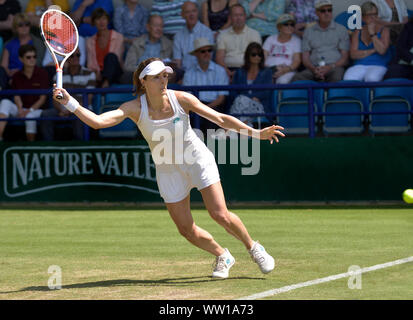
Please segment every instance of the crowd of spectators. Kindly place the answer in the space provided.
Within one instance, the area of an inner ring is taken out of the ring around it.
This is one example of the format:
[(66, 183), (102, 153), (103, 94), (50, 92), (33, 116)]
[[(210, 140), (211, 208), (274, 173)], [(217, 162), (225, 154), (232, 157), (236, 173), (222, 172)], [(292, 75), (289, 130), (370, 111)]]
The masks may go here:
[[(169, 82), (187, 86), (200, 85), (255, 84), (271, 83), (286, 84), (299, 80), (310, 80), (332, 82), (343, 80), (378, 81), (388, 78), (413, 78), (413, 19), (409, 20), (405, 0), (367, 0), (362, 3), (362, 29), (350, 30), (334, 21), (334, 6), (331, 0), (263, 0), (173, 0), (152, 0), (152, 8), (147, 8), (137, 0), (124, 0), (115, 7), (113, 0), (29, 0), (24, 9), (18, 0), (0, 0), (0, 89), (15, 88), (23, 89), (51, 87), (55, 78), (55, 66), (40, 37), (38, 25), (41, 14), (51, 5), (56, 5), (72, 17), (78, 27), (80, 37), (78, 49), (65, 65), (64, 86), (80, 88), (107, 87), (117, 83), (131, 84), (133, 72), (141, 61), (154, 56), (159, 57), (175, 70)], [(263, 113), (268, 111), (270, 97), (266, 91), (220, 92), (201, 92), (200, 99), (208, 106), (224, 112), (239, 113)], [(63, 117), (68, 116), (60, 106), (54, 105), (44, 96), (23, 95), (12, 97), (0, 97), (0, 117)], [(53, 125), (46, 121), (39, 121), (43, 139), (52, 140), (54, 134)], [(27, 140), (34, 140), (37, 131), (32, 121), (26, 121)], [(79, 123), (73, 123), (73, 137), (81, 138)], [(0, 121), (0, 142), (7, 122)], [(243, 117), (242, 121), (249, 122), (251, 118)]]

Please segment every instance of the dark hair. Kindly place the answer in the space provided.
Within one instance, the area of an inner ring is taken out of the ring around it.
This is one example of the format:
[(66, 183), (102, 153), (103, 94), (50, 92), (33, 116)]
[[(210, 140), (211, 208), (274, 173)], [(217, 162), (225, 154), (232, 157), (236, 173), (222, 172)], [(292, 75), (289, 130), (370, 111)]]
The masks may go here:
[[(145, 93), (145, 90), (139, 78), (140, 73), (142, 72), (144, 68), (152, 62), (155, 61), (163, 61), (159, 58), (151, 57), (153, 58), (149, 58), (141, 62), (133, 74), (133, 83), (135, 90), (134, 95), (138, 95), (139, 96)], [(145, 75), (144, 80), (146, 77)]]
[(92, 26), (95, 22), (95, 20), (100, 19), (100, 18), (105, 16), (108, 20), (109, 21), (110, 21), (110, 17), (108, 13), (102, 8), (97, 8), (92, 12), (91, 16)]
[(26, 53), (29, 52), (35, 52), (36, 54), (36, 49), (33, 45), (29, 44), (26, 44), (19, 47), (18, 54), (20, 58), (23, 58)]
[(247, 70), (249, 69), (251, 64), (249, 58), (252, 52), (257, 50), (262, 59), (261, 60), (259, 64), (259, 68), (262, 69), (264, 68), (264, 51), (262, 47), (259, 43), (255, 42), (251, 42), (247, 47), (244, 54), (244, 63), (243, 67), (246, 71)]

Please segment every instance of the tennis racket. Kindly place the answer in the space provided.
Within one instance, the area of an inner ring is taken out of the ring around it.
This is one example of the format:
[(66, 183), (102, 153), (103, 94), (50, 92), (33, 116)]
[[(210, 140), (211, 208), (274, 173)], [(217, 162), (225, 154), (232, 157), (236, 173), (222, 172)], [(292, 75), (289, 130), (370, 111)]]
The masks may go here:
[[(68, 15), (61, 11), (56, 9), (49, 9), (43, 13), (40, 20), (40, 28), (42, 37), (54, 61), (56, 68), (56, 87), (61, 89), (63, 84), (62, 78), (63, 72), (63, 65), (70, 56), (77, 48), (79, 39), (77, 27), (73, 21)], [(57, 59), (56, 54), (63, 57), (63, 60), (59, 63)], [(56, 97), (60, 99), (64, 96), (61, 94)]]

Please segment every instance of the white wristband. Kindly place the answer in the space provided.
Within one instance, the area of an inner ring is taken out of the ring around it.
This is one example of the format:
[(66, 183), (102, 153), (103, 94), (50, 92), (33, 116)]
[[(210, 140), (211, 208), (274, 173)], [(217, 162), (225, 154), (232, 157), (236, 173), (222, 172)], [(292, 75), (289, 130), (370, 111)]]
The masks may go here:
[(68, 103), (65, 105), (64, 106), (66, 109), (73, 113), (80, 105), (78, 101), (75, 98), (71, 97), (70, 96)]

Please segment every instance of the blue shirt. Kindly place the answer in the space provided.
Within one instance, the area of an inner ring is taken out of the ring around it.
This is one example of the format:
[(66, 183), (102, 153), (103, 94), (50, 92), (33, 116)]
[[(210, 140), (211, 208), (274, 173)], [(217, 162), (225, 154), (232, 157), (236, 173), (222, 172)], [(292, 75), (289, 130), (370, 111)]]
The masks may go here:
[(139, 4), (136, 6), (132, 17), (130, 16), (130, 12), (128, 8), (125, 3), (122, 7), (115, 9), (114, 18), (114, 26), (115, 30), (122, 34), (126, 38), (134, 38), (138, 37), (147, 32), (146, 29), (146, 24), (149, 16), (149, 12), (146, 8)]
[[(184, 75), (183, 82), (184, 87), (185, 86), (227, 85), (229, 84), (229, 79), (225, 70), (223, 67), (217, 64), (212, 61), (210, 61), (207, 71), (203, 71), (200, 67), (198, 63), (187, 70)], [(228, 95), (228, 91), (199, 91), (199, 100), (206, 102), (211, 102), (217, 99), (219, 95)]]
[(193, 51), (194, 45), (194, 40), (202, 37), (208, 39), (211, 44), (214, 44), (214, 38), (213, 33), (210, 28), (198, 21), (191, 31), (189, 31), (186, 25), (181, 31), (174, 36), (173, 47), (173, 59), (177, 59), (182, 61), (182, 68), (185, 70), (189, 69), (193, 65), (198, 63), (195, 56), (190, 55), (189, 52)]
[[(386, 67), (390, 61), (391, 59), (391, 53), (389, 49), (388, 48), (386, 52), (383, 56), (377, 52), (374, 53), (364, 58), (355, 60), (353, 65), (369, 65), (382, 66)], [(372, 41), (367, 47), (365, 44), (361, 39), (361, 32), (359, 32), (359, 42), (358, 49), (361, 50), (369, 50), (374, 48), (374, 45)], [(377, 36), (380, 40), (381, 36), (381, 32), (377, 32)]]
[[(7, 49), (9, 53), (9, 64), (8, 66), (9, 70), (16, 69), (17, 69), (21, 70), (23, 67), (23, 63), (20, 61), (18, 52), (20, 47), (20, 42), (18, 38), (12, 38), (10, 41), (5, 44), (5, 49)], [(33, 45), (33, 41), (31, 40), (27, 43)]]
[[(266, 112), (269, 113), (271, 112), (270, 104), (271, 102), (271, 98), (272, 90), (250, 90), (248, 91), (242, 91), (238, 92), (234, 91), (231, 91), (230, 100), (232, 105), (233, 98), (234, 100), (238, 94), (246, 95), (251, 98), (253, 97), (257, 97), (263, 105)], [(261, 84), (272, 84), (272, 70), (269, 68), (265, 68), (260, 70), (255, 80), (252, 81), (252, 84), (256, 85)], [(247, 70), (243, 68), (238, 68), (235, 73), (232, 82), (233, 85), (240, 84), (244, 84), (244, 85), (248, 84), (247, 77)]]
[[(95, 0), (95, 2), (86, 8), (84, 12), (82, 17), (90, 17), (93, 11), (97, 8), (102, 8), (108, 13), (112, 20), (112, 18), (114, 9), (113, 8), (112, 0)], [(95, 28), (92, 24), (81, 23), (79, 27), (78, 28), (79, 35), (80, 35), (84, 37), (89, 37), (94, 35), (97, 31), (96, 26)], [(72, 12), (77, 10), (80, 6), (83, 1), (84, 0), (76, 0), (72, 8)], [(111, 22), (110, 24), (110, 28), (111, 26)]]
[(145, 50), (142, 55), (137, 62), (136, 66), (137, 65), (139, 65), (139, 63), (149, 58), (154, 57), (160, 57), (161, 48), (161, 44), (159, 40), (157, 43), (152, 43), (148, 40), (147, 39), (145, 46)]

